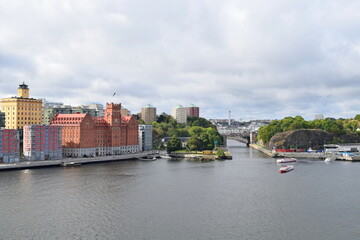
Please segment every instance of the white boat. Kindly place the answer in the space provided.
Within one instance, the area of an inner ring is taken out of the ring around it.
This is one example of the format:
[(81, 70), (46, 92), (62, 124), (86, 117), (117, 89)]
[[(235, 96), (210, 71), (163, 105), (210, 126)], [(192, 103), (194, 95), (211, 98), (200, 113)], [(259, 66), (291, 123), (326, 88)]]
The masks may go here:
[(284, 159), (279, 159), (278, 158), (277, 163), (284, 163), (295, 162), (298, 160), (294, 158), (282, 158)]
[(165, 159), (170, 159), (172, 158), (168, 155), (161, 155), (160, 158)]
[(63, 162), (62, 161), (61, 166), (66, 167), (81, 166), (81, 163), (79, 162)]
[(279, 172), (281, 173), (285, 173), (290, 171), (294, 169), (295, 168), (291, 165), (287, 165), (287, 166), (280, 167)]
[(342, 160), (353, 161), (360, 161), (360, 155), (347, 153), (344, 153), (342, 158), (344, 159)]
[(324, 161), (325, 162), (331, 162), (336, 160), (336, 157), (326, 157)]
[(156, 157), (152, 157), (154, 158), (139, 158), (140, 161), (155, 161), (156, 159)]

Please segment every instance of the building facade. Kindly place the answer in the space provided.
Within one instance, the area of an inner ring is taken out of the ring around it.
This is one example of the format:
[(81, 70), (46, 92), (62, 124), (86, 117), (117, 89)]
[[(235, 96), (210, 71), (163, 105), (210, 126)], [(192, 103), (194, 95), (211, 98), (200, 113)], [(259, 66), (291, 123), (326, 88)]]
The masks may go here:
[(20, 145), (19, 137), (19, 133), (17, 130), (11, 129), (3, 129), (5, 130), (0, 130), (0, 162), (7, 163), (19, 162), (20, 158), (19, 143)]
[(28, 85), (24, 84), (19, 85), (17, 97), (14, 97), (1, 99), (1, 107), (3, 112), (5, 112), (5, 129), (22, 129), (26, 125), (34, 125), (42, 123), (42, 100), (34, 99), (29, 97), (29, 90)]
[(187, 112), (186, 108), (181, 105), (177, 105), (176, 107), (172, 109), (172, 115), (175, 120), (179, 123), (187, 123)]
[(195, 106), (194, 104), (190, 104), (189, 108), (188, 106), (187, 108), (186, 106), (187, 116), (194, 117), (199, 117), (199, 107)]
[(0, 112), (0, 129), (4, 129), (5, 127), (5, 121), (6, 123), (5, 118), (6, 120), (5, 116), (5, 112)]
[(121, 104), (107, 103), (105, 108), (104, 117), (93, 117), (88, 114), (83, 114), (79, 113), (75, 114), (56, 114), (50, 123), (51, 125), (62, 126), (62, 137), (63, 155), (71, 157), (93, 156), (114, 155), (139, 151), (138, 134), (138, 121), (132, 116), (121, 116)]
[(147, 106), (142, 108), (141, 111), (141, 117), (144, 121), (146, 123), (152, 122), (156, 121), (156, 108), (152, 106), (149, 103)]
[(43, 108), (43, 114), (42, 112), (43, 118), (42, 122), (45, 126), (49, 124), (56, 113), (69, 114), (77, 113), (84, 114), (88, 113), (89, 114), (94, 117), (103, 117), (104, 115), (104, 108), (102, 104), (91, 104), (87, 105), (75, 106), (65, 105), (61, 103), (60, 104), (46, 103)]
[(47, 125), (49, 125), (52, 119), (55, 115), (57, 113), (67, 114), (71, 114), (72, 113), (72, 109), (71, 106), (65, 105), (60, 105), (56, 106), (53, 106), (49, 108), (44, 108), (43, 111), (43, 115), (42, 124)]
[(124, 116), (130, 116), (131, 114), (131, 110), (130, 112), (127, 108), (121, 107), (121, 115)]
[(61, 128), (60, 126), (38, 125), (32, 125), (30, 126), (24, 126), (23, 131), (23, 137), (24, 135), (23, 144), (23, 151), (25, 160), (30, 161), (53, 160), (62, 159), (62, 145)]
[(153, 149), (153, 126), (149, 124), (140, 124), (139, 127), (139, 134), (138, 132), (139, 138), (139, 142), (140, 150), (143, 151), (149, 151)]

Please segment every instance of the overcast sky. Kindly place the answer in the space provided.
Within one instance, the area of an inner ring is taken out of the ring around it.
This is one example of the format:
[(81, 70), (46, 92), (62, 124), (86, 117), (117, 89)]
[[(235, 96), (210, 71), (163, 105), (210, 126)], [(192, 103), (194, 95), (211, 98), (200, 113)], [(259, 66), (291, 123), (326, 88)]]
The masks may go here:
[(200, 107), (201, 116), (208, 118), (227, 118), (229, 109), (234, 119), (278, 119), (288, 116), (302, 115), (306, 119), (313, 119), (315, 114), (320, 113), (327, 117), (353, 117), (360, 112), (360, 1), (356, 0), (251, 0), (151, 0), (0, 0), (0, 97), (16, 96), (18, 84), (24, 82), (29, 85), (31, 97), (63, 102), (72, 105), (94, 103), (119, 102), (134, 113), (139, 112), (141, 107), (151, 103), (159, 112), (171, 113), (171, 109), (178, 104), (186, 106), (192, 103)]

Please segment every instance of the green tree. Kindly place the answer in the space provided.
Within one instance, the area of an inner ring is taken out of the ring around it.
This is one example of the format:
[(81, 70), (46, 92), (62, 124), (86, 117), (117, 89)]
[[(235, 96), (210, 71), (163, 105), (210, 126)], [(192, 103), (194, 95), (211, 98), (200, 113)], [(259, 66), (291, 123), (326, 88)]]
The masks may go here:
[(181, 150), (182, 148), (182, 144), (180, 139), (175, 137), (171, 137), (168, 142), (167, 145), (167, 151), (169, 152), (178, 151), (176, 150)]
[(200, 140), (197, 136), (193, 135), (194, 136), (191, 136), (187, 143), (187, 148), (191, 151), (196, 151), (202, 149), (203, 145), (202, 147), (202, 142)]
[(180, 128), (178, 129), (173, 129), (171, 130), (169, 135), (172, 137), (172, 136), (177, 137), (190, 137), (190, 134), (189, 134), (188, 130), (184, 129), (186, 128)]
[(157, 118), (156, 122), (159, 123), (161, 123), (166, 121), (166, 117), (162, 114)]
[(190, 126), (197, 126), (205, 128), (211, 127), (215, 127), (211, 122), (204, 118), (192, 117), (188, 117), (187, 119), (189, 127)]
[(202, 133), (204, 130), (204, 128), (196, 126), (192, 127), (190, 127), (188, 131), (190, 134), (190, 136), (194, 135), (198, 135)]
[(219, 148), (217, 151), (217, 155), (219, 158), (220, 159), (225, 159), (226, 157), (225, 153), (223, 149)]

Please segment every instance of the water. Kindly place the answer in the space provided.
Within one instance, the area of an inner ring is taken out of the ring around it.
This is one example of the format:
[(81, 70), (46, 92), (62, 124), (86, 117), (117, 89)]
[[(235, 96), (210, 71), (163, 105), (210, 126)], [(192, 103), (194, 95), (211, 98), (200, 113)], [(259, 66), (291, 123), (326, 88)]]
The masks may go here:
[(294, 170), (285, 174), (278, 174), (279, 167), (274, 160), (242, 145), (231, 149), (234, 159), (230, 161), (218, 161), (205, 163), (189, 162), (185, 160), (159, 160), (152, 162), (135, 161), (88, 165), (71, 168), (52, 168), (5, 172), (0, 172), (0, 239), (154, 239), (158, 240), (179, 239), (342, 239), (360, 239), (360, 163), (336, 162), (327, 163), (317, 160), (303, 159), (294, 164)]

